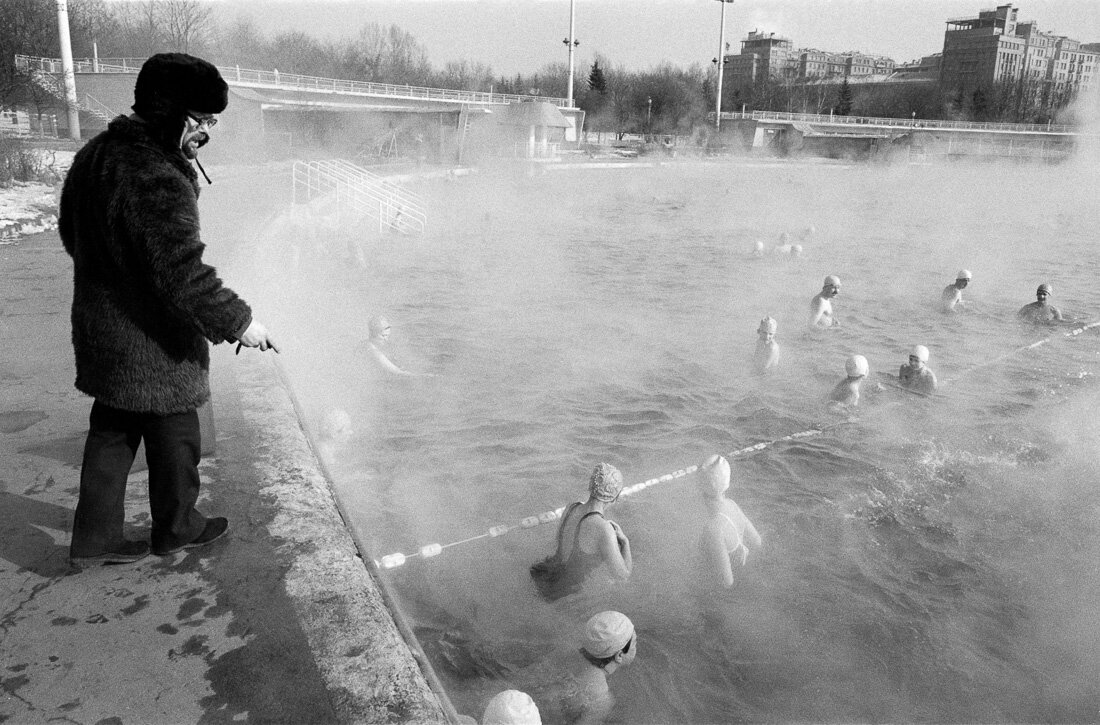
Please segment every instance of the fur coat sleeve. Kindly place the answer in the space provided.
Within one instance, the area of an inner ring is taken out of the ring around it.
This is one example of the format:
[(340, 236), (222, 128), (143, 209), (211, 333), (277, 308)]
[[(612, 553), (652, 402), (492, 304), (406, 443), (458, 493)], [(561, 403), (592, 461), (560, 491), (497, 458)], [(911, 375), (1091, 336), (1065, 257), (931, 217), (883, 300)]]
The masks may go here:
[(59, 228), (64, 246), (74, 259), (73, 339), (77, 371), (76, 387), (108, 405), (132, 411), (166, 414), (192, 410), (209, 398), (209, 342), (233, 341), (251, 322), (251, 308), (220, 280), (214, 268), (203, 263), (195, 172), (181, 152), (156, 141), (141, 122), (120, 116), (76, 155), (62, 191)]

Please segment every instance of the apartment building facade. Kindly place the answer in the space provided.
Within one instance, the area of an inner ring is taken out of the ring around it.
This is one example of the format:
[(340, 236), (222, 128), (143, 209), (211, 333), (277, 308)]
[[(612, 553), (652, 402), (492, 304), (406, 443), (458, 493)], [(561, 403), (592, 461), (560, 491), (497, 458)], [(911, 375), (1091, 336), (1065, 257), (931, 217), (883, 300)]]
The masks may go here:
[(753, 30), (742, 40), (739, 54), (725, 56), (727, 82), (736, 87), (748, 87), (764, 80), (791, 81), (836, 80), (847, 78), (853, 82), (889, 76), (894, 70), (895, 62), (889, 58), (852, 51), (835, 52), (809, 48), (795, 48), (791, 39)]
[(940, 82), (945, 89), (966, 93), (979, 89), (988, 90), (999, 84), (1015, 84), (1032, 89), (1033, 93), (1072, 92), (1087, 89), (1095, 82), (1100, 66), (1100, 53), (1095, 48), (1064, 36), (1041, 31), (1035, 21), (1019, 22), (1017, 9), (1010, 3), (988, 10), (980, 11), (977, 16), (955, 18), (947, 21), (940, 67)]

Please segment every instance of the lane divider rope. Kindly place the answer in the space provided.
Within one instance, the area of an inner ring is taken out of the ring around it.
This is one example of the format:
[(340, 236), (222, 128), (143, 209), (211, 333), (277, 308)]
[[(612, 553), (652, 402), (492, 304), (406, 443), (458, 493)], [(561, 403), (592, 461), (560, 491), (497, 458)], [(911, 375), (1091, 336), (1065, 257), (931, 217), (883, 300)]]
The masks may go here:
[[(439, 555), (445, 549), (485, 538), (496, 538), (515, 531), (534, 528), (542, 524), (551, 523), (560, 519), (567, 506), (561, 507), (523, 518), (517, 523), (492, 526), (484, 533), (447, 544), (433, 543), (422, 546), (412, 553), (395, 552), (381, 557), (376, 563), (380, 568), (390, 569), (402, 566), (408, 561), (415, 558), (427, 559)], [(620, 493), (620, 497), (628, 497), (648, 488), (689, 476), (699, 469), (699, 465), (692, 465), (666, 474), (624, 487)], [(783, 442), (792, 441), (819, 435), (832, 426), (828, 426), (821, 428), (809, 429), (772, 440), (751, 445), (726, 454), (727, 459), (742, 456), (765, 449)]]
[[(413, 559), (428, 559), (439, 555), (446, 549), (486, 538), (497, 538), (515, 531), (529, 529), (559, 520), (567, 506), (561, 507), (523, 518), (517, 523), (492, 526), (484, 533), (446, 544), (430, 543), (419, 547), (414, 553), (395, 552), (383, 556), (374, 562), (380, 569), (391, 569), (399, 567)], [(828, 430), (846, 423), (846, 421), (829, 426), (809, 429), (772, 440), (744, 447), (726, 454), (726, 458), (733, 458), (760, 451), (780, 443), (797, 440), (819, 435)], [(628, 497), (648, 488), (689, 476), (698, 470), (698, 464), (684, 468), (625, 487), (621, 490), (620, 497)], [(993, 360), (966, 370), (955, 376), (954, 380), (976, 369), (996, 363), (1021, 352), (1036, 348), (1056, 337), (1052, 335), (1034, 343), (1018, 348)], [(1067, 338), (1077, 336), (1091, 328), (1100, 327), (1100, 320), (1082, 326), (1062, 335)]]

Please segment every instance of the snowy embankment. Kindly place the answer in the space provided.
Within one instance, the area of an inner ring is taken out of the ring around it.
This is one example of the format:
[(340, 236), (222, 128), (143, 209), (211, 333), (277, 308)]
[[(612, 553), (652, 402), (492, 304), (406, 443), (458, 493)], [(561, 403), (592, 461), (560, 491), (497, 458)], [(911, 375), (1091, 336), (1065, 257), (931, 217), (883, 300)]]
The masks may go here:
[[(57, 228), (57, 205), (60, 187), (36, 182), (16, 182), (9, 187), (0, 187), (0, 245), (15, 244), (21, 237)], [(69, 152), (52, 152), (55, 156), (55, 167), (62, 173), (67, 169), (73, 154)]]

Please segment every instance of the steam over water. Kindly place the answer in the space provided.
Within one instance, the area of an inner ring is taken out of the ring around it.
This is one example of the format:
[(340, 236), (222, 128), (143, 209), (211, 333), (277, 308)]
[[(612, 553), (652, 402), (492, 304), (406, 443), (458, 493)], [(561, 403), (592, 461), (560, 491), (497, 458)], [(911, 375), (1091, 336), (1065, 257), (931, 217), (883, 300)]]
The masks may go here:
[[(554, 547), (554, 524), (464, 543), (385, 572), (459, 711), (479, 717), (488, 696), (506, 687), (511, 671), (573, 641), (587, 613), (608, 607), (626, 612), (639, 628), (639, 657), (610, 679), (617, 722), (842, 721), (1096, 721), (1100, 704), (1098, 433), (1100, 335), (1019, 325), (1014, 316), (1042, 281), (1054, 286), (1053, 303), (1082, 324), (1100, 319), (1097, 180), (1080, 166), (876, 166), (823, 163), (744, 161), (645, 168), (560, 171), (533, 176), (490, 172), (417, 186), (430, 199), (429, 232), (421, 238), (364, 234), (364, 266), (343, 246), (304, 247), (297, 271), (283, 246), (279, 293), (254, 303), (259, 317), (281, 333), (283, 364), (319, 438), (331, 409), (347, 411), (353, 433), (327, 450), (339, 494), (371, 556), (455, 542), (584, 497), (588, 472), (600, 460), (615, 464), (633, 484), (754, 443), (839, 422), (823, 434), (733, 459), (731, 492), (765, 539), (727, 592), (701, 589), (694, 552), (703, 509), (691, 478), (658, 485), (615, 504), (609, 512), (633, 541), (635, 575), (607, 598), (554, 606), (538, 599), (526, 570)], [(869, 390), (881, 371), (895, 373), (914, 344), (926, 344), (943, 393), (934, 400)], [(873, 370), (856, 420), (832, 418), (821, 405), (853, 352), (867, 356)], [(366, 318), (382, 312), (393, 325), (389, 354), (401, 366), (435, 378), (387, 378), (373, 371), (365, 354)], [(782, 366), (768, 379), (750, 375), (756, 325), (765, 314), (777, 319)], [(828, 273), (841, 277), (837, 330), (807, 331), (808, 304)], [(748, 258), (755, 239), (771, 247), (813, 224), (803, 258)], [(936, 307), (941, 291), (964, 266), (974, 272), (963, 312), (944, 316)]]

